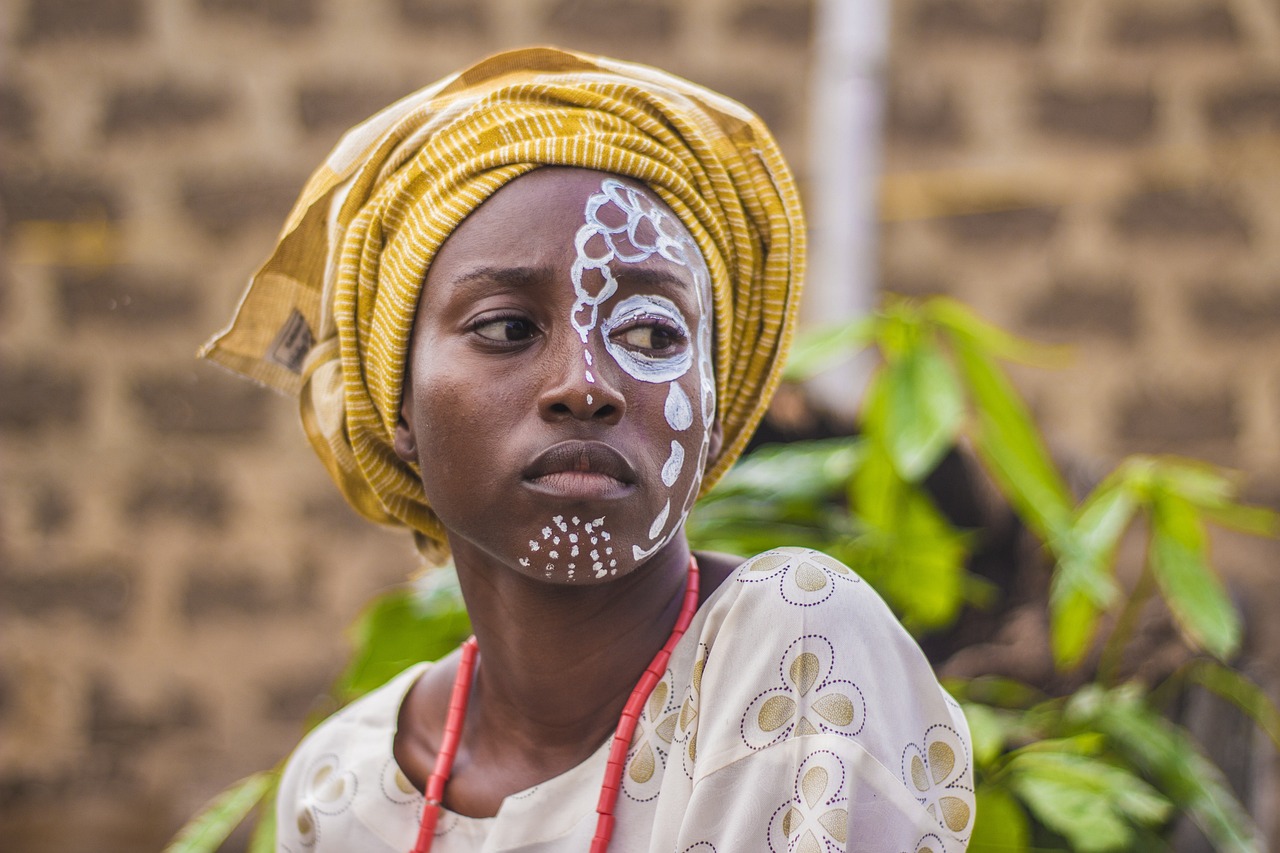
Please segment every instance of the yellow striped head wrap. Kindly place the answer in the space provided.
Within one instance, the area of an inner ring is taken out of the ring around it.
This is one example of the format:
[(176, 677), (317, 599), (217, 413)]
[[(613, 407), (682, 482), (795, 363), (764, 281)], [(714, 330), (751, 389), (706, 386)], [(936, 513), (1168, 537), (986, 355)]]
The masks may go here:
[(343, 493), (355, 508), (371, 520), (411, 527), (427, 559), (446, 557), (444, 530), (426, 500), (419, 473), (392, 450), (409, 342), (424, 275), (437, 249), (466, 216), (505, 183), (542, 165), (576, 166), (627, 176), (647, 184), (677, 215), (695, 238), (711, 274), (714, 306), (717, 413), (725, 440), (701, 487), (707, 491), (740, 455), (776, 387), (796, 315), (804, 255), (804, 226), (795, 184), (769, 131), (752, 112), (721, 95), (650, 67), (548, 48), (532, 48), (500, 53), (403, 99), (348, 132), (305, 186), (268, 261), (253, 277), (231, 325), (205, 346), (202, 355), (268, 386), (299, 396), (305, 432)]

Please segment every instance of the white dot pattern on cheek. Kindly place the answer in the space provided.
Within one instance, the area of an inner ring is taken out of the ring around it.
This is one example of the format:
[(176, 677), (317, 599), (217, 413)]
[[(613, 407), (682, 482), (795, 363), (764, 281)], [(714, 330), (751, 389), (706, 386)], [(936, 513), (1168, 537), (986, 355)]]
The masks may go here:
[[(609, 575), (610, 570), (604, 567), (598, 553), (599, 547), (605, 547), (608, 554), (613, 550), (605, 545), (612, 537), (604, 527), (606, 519), (603, 515), (593, 519), (585, 519), (575, 516), (568, 518), (558, 515), (551, 518), (549, 525), (541, 528), (538, 535), (548, 548), (543, 556), (542, 545), (537, 538), (529, 540), (530, 556), (517, 558), (519, 565), (524, 568), (540, 566), (544, 576), (550, 578), (560, 572), (566, 580), (573, 581), (577, 579), (577, 562), (573, 561), (590, 548), (591, 552), (591, 568), (596, 579)], [(559, 547), (563, 539), (556, 532), (564, 534), (565, 547)], [(616, 567), (616, 561), (609, 564)]]

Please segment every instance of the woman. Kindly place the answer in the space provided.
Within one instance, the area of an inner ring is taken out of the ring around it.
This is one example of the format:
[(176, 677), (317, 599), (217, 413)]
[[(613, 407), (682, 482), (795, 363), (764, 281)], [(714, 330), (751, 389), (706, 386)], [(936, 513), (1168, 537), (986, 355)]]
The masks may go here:
[(803, 225), (793, 182), (766, 128), (739, 104), (653, 69), (548, 48), (502, 53), (399, 102), (350, 132), (305, 188), (273, 256), (254, 279), (233, 325), (208, 348), (208, 357), (300, 397), (306, 432), (348, 500), (372, 520), (407, 526), (432, 562), (452, 557), (476, 634), (473, 642), (438, 663), (417, 665), (331, 718), (305, 740), (288, 763), (278, 799), (280, 850), (312, 850), (959, 851), (973, 822), (971, 764), (964, 716), (938, 685), (918, 649), (868, 587), (839, 562), (816, 552), (784, 548), (749, 559), (691, 552), (682, 525), (693, 503), (738, 457), (776, 384), (793, 324), (803, 256)]

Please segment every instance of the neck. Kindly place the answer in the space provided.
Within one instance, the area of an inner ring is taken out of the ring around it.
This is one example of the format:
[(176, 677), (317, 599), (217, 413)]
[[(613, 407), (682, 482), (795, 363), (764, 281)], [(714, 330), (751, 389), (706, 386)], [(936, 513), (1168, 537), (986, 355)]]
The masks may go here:
[(577, 762), (606, 740), (616, 727), (622, 708), (641, 674), (669, 636), (677, 618), (685, 586), (690, 555), (686, 539), (680, 535), (641, 566), (624, 577), (594, 586), (549, 585), (462, 550), (454, 550), (459, 579), (481, 652), (467, 728), (478, 735), (472, 743), (503, 744), (526, 757), (539, 754)]

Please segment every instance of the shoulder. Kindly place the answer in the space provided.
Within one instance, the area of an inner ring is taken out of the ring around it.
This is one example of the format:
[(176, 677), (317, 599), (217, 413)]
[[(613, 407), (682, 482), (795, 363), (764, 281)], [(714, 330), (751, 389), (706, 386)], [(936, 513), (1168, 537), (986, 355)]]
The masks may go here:
[(710, 604), (702, 638), (701, 710), (703, 715), (698, 751), (706, 773), (764, 752), (819, 745), (843, 758), (874, 761), (938, 821), (940, 829), (964, 838), (972, 824), (972, 756), (967, 725), (960, 707), (939, 684), (926, 657), (873, 588), (848, 567), (827, 554), (805, 548), (779, 548), (747, 559), (731, 574)]
[(399, 707), (409, 689), (428, 665), (420, 664), (407, 669), (387, 683), (338, 711), (309, 733), (290, 756), (284, 770), (277, 799), (277, 811), (280, 845), (286, 849), (314, 849), (321, 834), (328, 836), (327, 841), (353, 838), (351, 832), (360, 830), (355, 816), (361, 797), (373, 796), (411, 805), (418, 794), (398, 770), (392, 751)]

